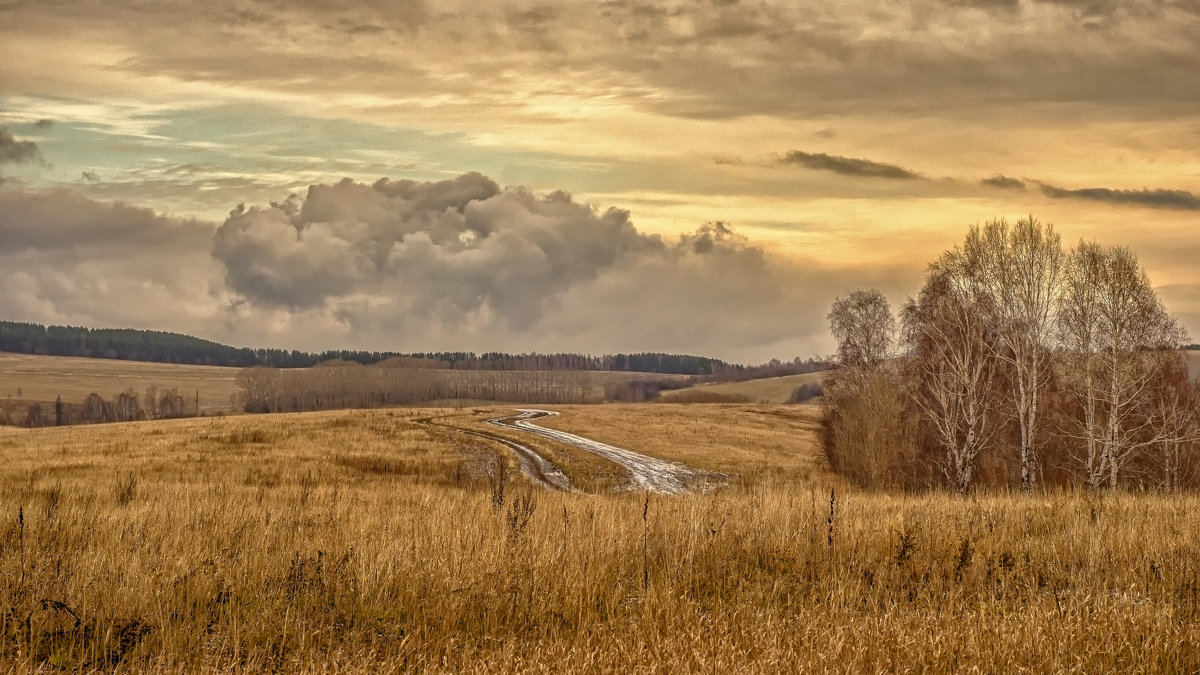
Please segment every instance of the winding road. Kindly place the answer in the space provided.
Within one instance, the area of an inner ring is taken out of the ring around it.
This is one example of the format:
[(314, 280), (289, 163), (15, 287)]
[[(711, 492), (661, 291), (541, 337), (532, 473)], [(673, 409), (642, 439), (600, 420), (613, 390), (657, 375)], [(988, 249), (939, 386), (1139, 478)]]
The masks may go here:
[[(679, 494), (689, 492), (692, 486), (707, 486), (716, 475), (681, 464), (652, 457), (566, 432), (535, 425), (534, 420), (558, 414), (557, 412), (534, 409), (517, 409), (519, 414), (489, 419), (488, 424), (527, 432), (597, 454), (627, 469), (631, 477), (630, 489), (669, 494)], [(553, 467), (551, 463), (530, 450), (525, 448), (540, 460)]]
[(499, 443), (515, 451), (521, 471), (535, 483), (548, 489), (570, 492), (576, 491), (569, 478), (559, 468), (532, 449), (526, 446), (507, 439), (498, 435), (435, 423), (430, 418), (420, 421), (465, 434)]

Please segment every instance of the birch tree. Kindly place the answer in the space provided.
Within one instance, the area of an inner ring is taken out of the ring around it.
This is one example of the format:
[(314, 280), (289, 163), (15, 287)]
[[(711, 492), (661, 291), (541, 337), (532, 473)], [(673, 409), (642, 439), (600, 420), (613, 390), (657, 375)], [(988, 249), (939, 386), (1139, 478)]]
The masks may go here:
[(876, 289), (854, 291), (846, 297), (840, 297), (835, 300), (828, 316), (832, 333), (838, 343), (838, 361), (842, 367), (874, 367), (889, 357), (895, 340), (896, 324), (886, 297)]
[(1013, 386), (1007, 388), (1019, 432), (1018, 444), (1022, 490), (1028, 492), (1038, 480), (1039, 470), (1037, 442), (1040, 402), (1051, 368), (1051, 348), (1063, 276), (1063, 253), (1060, 237), (1053, 227), (1029, 216), (1010, 226), (1005, 220), (995, 220), (970, 229), (963, 246), (963, 257), (970, 262), (970, 281), (978, 285), (976, 292), (986, 296), (997, 344), (995, 354), (1009, 369)]
[(1151, 428), (1156, 432), (1151, 435), (1153, 445), (1150, 449), (1150, 457), (1159, 487), (1168, 492), (1176, 493), (1194, 480), (1198, 469), (1197, 456), (1200, 444), (1200, 386), (1191, 380), (1186, 361), (1181, 354), (1166, 360), (1158, 373), (1149, 403)]
[(1128, 249), (1081, 242), (1071, 254), (1060, 318), (1061, 339), (1064, 347), (1064, 379), (1070, 384), (1081, 409), (1079, 428), (1083, 443), (1085, 476), (1089, 489), (1116, 488), (1131, 458), (1139, 451), (1178, 436), (1182, 432), (1176, 423), (1166, 424), (1144, 410), (1165, 358), (1172, 356), (1186, 336), (1164, 308), (1134, 254)]
[(909, 351), (909, 365), (915, 385), (915, 400), (932, 428), (944, 455), (942, 470), (950, 485), (963, 494), (970, 489), (980, 452), (997, 433), (994, 384), (997, 378), (996, 343), (988, 298), (974, 281), (976, 261), (968, 257), (962, 249), (954, 249), (930, 266), (925, 283), (917, 297), (908, 301), (902, 312), (903, 336)]
[(885, 361), (894, 353), (896, 322), (887, 299), (879, 290), (856, 290), (848, 296), (836, 298), (828, 315), (831, 331), (838, 343), (838, 362), (841, 367), (831, 371), (821, 383), (832, 436), (829, 458), (834, 468), (862, 484), (873, 487), (894, 483), (900, 468), (912, 447), (912, 427), (907, 411), (903, 385), (893, 367)]

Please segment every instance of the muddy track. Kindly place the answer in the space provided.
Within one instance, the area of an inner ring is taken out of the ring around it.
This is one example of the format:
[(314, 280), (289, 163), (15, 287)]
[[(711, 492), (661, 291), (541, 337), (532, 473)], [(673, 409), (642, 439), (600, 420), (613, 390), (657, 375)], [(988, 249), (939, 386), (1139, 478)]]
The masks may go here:
[(501, 444), (515, 452), (522, 472), (536, 484), (547, 489), (571, 492), (576, 491), (568, 477), (555, 465), (530, 448), (495, 434), (467, 429), (435, 422), (431, 417), (416, 421), (451, 431), (476, 437)]
[(716, 482), (720, 482), (723, 476), (685, 466), (678, 463), (647, 456), (633, 451), (592, 440), (573, 434), (536, 425), (533, 420), (559, 414), (555, 412), (533, 409), (517, 409), (520, 414), (488, 419), (487, 423), (506, 428), (520, 430), (588, 451), (610, 460), (628, 470), (632, 479), (628, 489), (641, 490), (669, 494), (678, 494), (688, 492), (695, 488), (706, 489)]

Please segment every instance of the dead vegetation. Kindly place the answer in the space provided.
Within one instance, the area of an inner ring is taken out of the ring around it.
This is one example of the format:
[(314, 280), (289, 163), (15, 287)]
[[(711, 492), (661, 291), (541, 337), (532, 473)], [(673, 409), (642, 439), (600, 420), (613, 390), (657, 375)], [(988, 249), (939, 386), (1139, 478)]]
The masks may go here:
[(0, 661), (17, 670), (287, 671), (755, 671), (806, 670), (1193, 671), (1200, 666), (1200, 568), (1193, 534), (1200, 525), (1196, 496), (1052, 493), (903, 496), (855, 491), (823, 469), (819, 451), (801, 431), (817, 422), (795, 407), (629, 405), (569, 408), (552, 422), (571, 431), (721, 472), (739, 466), (748, 478), (714, 494), (668, 497), (534, 492), (490, 444), (415, 421), (455, 411), (369, 411), (170, 421), (74, 429), (0, 430)]

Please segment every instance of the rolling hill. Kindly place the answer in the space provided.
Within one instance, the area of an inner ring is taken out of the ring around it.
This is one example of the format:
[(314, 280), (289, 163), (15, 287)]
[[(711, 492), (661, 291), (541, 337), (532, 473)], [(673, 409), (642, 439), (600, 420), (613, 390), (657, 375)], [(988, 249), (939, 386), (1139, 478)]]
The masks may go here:
[(704, 402), (739, 402), (784, 403), (790, 400), (794, 391), (801, 385), (820, 382), (823, 372), (815, 372), (802, 374), (734, 382), (698, 385), (688, 388), (662, 392), (656, 401), (673, 403)]

